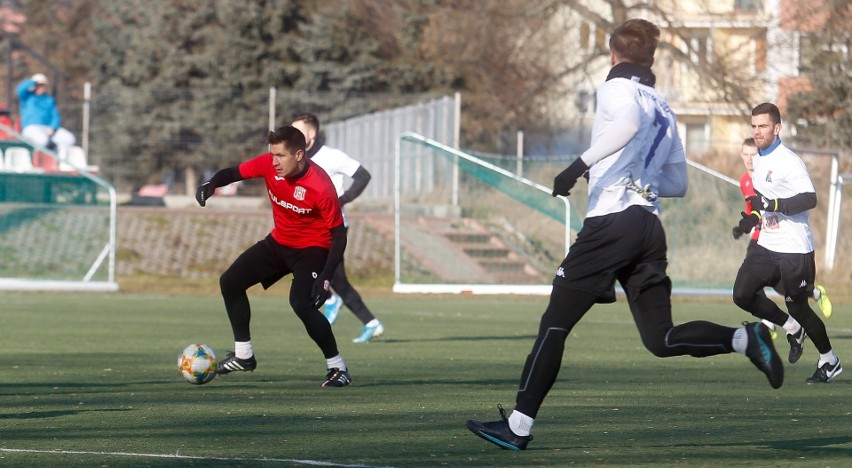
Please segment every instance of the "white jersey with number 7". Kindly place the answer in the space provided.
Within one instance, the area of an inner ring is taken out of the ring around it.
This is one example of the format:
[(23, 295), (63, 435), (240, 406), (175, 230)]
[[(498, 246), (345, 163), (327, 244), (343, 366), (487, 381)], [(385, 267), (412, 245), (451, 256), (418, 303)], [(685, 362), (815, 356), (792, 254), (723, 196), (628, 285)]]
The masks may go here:
[(618, 77), (608, 80), (597, 91), (597, 109), (592, 131), (591, 147), (581, 156), (589, 166), (589, 202), (586, 217), (600, 216), (620, 212), (633, 205), (647, 206), (655, 213), (659, 212), (658, 198), (668, 196), (661, 173), (665, 164), (685, 163), (685, 156), (682, 143), (677, 132), (676, 117), (664, 98), (652, 87), (644, 85), (630, 79)]

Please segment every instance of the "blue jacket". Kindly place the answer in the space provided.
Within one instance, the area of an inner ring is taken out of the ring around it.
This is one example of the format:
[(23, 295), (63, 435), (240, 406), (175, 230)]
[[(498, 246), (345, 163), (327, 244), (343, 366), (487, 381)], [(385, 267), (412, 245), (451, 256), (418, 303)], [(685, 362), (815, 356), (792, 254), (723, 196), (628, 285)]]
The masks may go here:
[(38, 95), (34, 93), (35, 82), (31, 79), (25, 79), (17, 85), (16, 90), (19, 100), (20, 105), (21, 127), (22, 129), (29, 125), (44, 125), (56, 129), (60, 127), (61, 123), (61, 119), (53, 96), (46, 94)]

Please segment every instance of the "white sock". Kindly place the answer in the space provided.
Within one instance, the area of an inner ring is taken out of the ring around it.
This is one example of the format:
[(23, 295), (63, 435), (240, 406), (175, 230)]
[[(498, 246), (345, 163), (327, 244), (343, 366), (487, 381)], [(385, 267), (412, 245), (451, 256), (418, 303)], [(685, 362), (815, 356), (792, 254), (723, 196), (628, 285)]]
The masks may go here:
[(247, 359), (253, 357), (253, 350), (251, 340), (244, 342), (235, 342), (235, 354), (237, 358), (242, 359)]
[(379, 325), (380, 323), (378, 319), (376, 318), (374, 318), (365, 325), (367, 327), (374, 327)]
[(776, 326), (775, 324), (765, 319), (762, 319), (761, 322), (771, 330), (775, 330)]
[(788, 333), (793, 335), (797, 334), (802, 327), (793, 317), (789, 316), (783, 327)]
[(828, 353), (822, 354), (821, 352), (819, 361), (817, 367), (821, 367), (823, 364), (827, 363), (833, 365), (837, 363), (839, 359), (838, 358), (832, 348)]
[(745, 354), (747, 347), (748, 343), (748, 339), (746, 331), (744, 327), (743, 327), (736, 330), (733, 336), (732, 343), (732, 347), (734, 351), (741, 354)]
[(819, 289), (815, 287), (813, 290), (812, 295), (813, 299), (817, 301), (820, 299), (821, 295), (821, 293)]
[(508, 419), (510, 429), (515, 435), (522, 436), (529, 436), (535, 420), (532, 418), (514, 409), (513, 411)]
[(340, 370), (348, 370), (341, 356), (339, 354), (331, 358), (326, 359), (327, 363), (327, 368), (330, 369), (336, 368)]

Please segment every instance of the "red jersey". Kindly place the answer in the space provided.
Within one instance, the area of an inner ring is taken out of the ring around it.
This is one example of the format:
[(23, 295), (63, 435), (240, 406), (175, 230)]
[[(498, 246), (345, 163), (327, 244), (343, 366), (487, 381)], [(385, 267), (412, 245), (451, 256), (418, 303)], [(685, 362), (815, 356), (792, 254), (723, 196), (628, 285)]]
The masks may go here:
[(306, 158), (307, 170), (301, 177), (295, 179), (279, 177), (273, 165), (273, 157), (271, 153), (265, 153), (240, 164), (239, 169), (242, 178), (264, 178), (269, 198), (272, 203), (274, 224), (271, 234), (274, 240), (285, 247), (296, 248), (316, 247), (331, 248), (331, 230), (343, 223), (342, 212), (335, 187), (326, 172)]
[[(756, 196), (756, 193), (753, 187), (753, 182), (751, 177), (748, 172), (745, 172), (740, 180), (740, 189), (742, 194), (746, 197)], [(759, 238), (760, 231), (759, 226), (752, 230), (751, 239), (756, 240)], [(749, 201), (745, 201), (745, 213), (749, 214), (753, 211)]]

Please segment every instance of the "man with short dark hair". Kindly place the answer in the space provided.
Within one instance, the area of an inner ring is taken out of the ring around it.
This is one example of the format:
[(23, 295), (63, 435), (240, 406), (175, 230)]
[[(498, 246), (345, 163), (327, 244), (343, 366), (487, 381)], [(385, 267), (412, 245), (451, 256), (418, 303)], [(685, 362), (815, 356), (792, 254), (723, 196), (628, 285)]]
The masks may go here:
[(768, 329), (762, 323), (751, 323), (742, 328), (732, 328), (705, 321), (695, 321), (673, 326), (671, 310), (671, 281), (667, 275), (666, 240), (659, 216), (659, 197), (684, 197), (688, 185), (684, 150), (676, 128), (676, 117), (664, 99), (654, 88), (655, 77), (651, 70), (660, 32), (653, 23), (635, 18), (617, 27), (610, 38), (611, 69), (606, 81), (597, 91), (597, 107), (590, 148), (554, 179), (553, 196), (568, 196), (578, 178), (588, 171), (589, 197), (587, 213), (581, 230), (555, 275), (550, 301), (541, 319), (536, 340), (523, 368), (514, 410), (508, 418), (500, 405), (501, 420), (490, 422), (468, 421), (467, 426), (474, 434), (505, 449), (524, 450), (531, 439), (531, 429), (543, 400), (556, 380), (562, 361), (566, 339), (573, 328), (596, 303), (615, 302), (614, 284), (617, 279), (624, 291), (644, 346), (657, 357), (689, 355), (699, 357), (736, 352), (744, 354), (765, 374), (774, 389), (783, 384), (783, 366), (772, 344)]
[(808, 299), (813, 293), (815, 282), (814, 240), (809, 225), (809, 211), (817, 205), (817, 196), (806, 166), (798, 156), (780, 142), (781, 118), (779, 109), (773, 103), (761, 103), (752, 110), (751, 124), (758, 153), (753, 162), (753, 183), (755, 195), (746, 198), (752, 210), (748, 215), (744, 211), (738, 225), (739, 231), (746, 233), (757, 227), (761, 230), (756, 245), (749, 252), (739, 270), (734, 284), (733, 299), (736, 305), (756, 316), (785, 326), (789, 321), (787, 315), (762, 292), (764, 287), (773, 287), (784, 296), (789, 315), (802, 326), (787, 336), (791, 346), (789, 362), (797, 362), (802, 353), (805, 339), (808, 335), (820, 354), (815, 374), (806, 380), (807, 384), (829, 382), (842, 373), (842, 367), (832, 347), (824, 324), (808, 304)]
[[(753, 159), (757, 157), (758, 151), (754, 138), (745, 138), (741, 146), (740, 157), (746, 170), (740, 178), (740, 190), (745, 198), (745, 209), (742, 213), (743, 216), (751, 214), (752, 210), (749, 198), (756, 195), (753, 185)], [(777, 335), (775, 331), (776, 325), (784, 329), (791, 348), (788, 360), (792, 363), (797, 362), (803, 351), (803, 347), (794, 337), (800, 335), (801, 325), (795, 319), (782, 312), (779, 314), (772, 314), (776, 320), (783, 318), (783, 323), (776, 324), (766, 318), (760, 319), (770, 330), (774, 340)], [(832, 312), (832, 305), (824, 287), (818, 284), (813, 288), (812, 296), (826, 317), (830, 316)], [(758, 225), (751, 231), (746, 256), (753, 252), (761, 233)], [(734, 239), (738, 239), (745, 233), (738, 225), (733, 227), (732, 232)], [(762, 295), (764, 291), (760, 290), (757, 295)]]
[(235, 350), (219, 362), (217, 374), (225, 374), (237, 371), (253, 371), (257, 365), (252, 345), (249, 324), (252, 315), (246, 290), (259, 283), (266, 289), (288, 274), (293, 274), (289, 297), (290, 305), (303, 324), (310, 337), (320, 348), (326, 360), (327, 372), (322, 387), (342, 387), (350, 384), (351, 377), (338, 349), (331, 326), (318, 309), (327, 298), (329, 281), (342, 258), (346, 247), (346, 234), (339, 202), (334, 186), (326, 173), (305, 156), (306, 141), (304, 135), (293, 126), (283, 126), (268, 135), (269, 151), (237, 166), (221, 170), (199, 187), (195, 197), (202, 208), (218, 187), (248, 178), (263, 178), (272, 204), (274, 227), (268, 236), (243, 252), (220, 277), (220, 286), (235, 340)]

